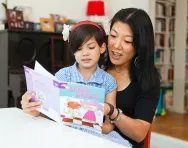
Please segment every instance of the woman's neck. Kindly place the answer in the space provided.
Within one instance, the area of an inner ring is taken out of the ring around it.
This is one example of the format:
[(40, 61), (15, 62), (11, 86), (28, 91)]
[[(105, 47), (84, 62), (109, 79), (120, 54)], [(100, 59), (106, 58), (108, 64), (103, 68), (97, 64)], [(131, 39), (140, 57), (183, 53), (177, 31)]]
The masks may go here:
[(113, 70), (117, 73), (121, 73), (127, 71), (129, 71), (130, 64), (126, 63), (128, 64), (120, 65), (115, 65), (113, 66)]
[(97, 65), (93, 67), (89, 68), (85, 68), (78, 65), (80, 64), (77, 64), (77, 68), (80, 73), (86, 82), (87, 81), (90, 79), (90, 78), (95, 72), (97, 68)]

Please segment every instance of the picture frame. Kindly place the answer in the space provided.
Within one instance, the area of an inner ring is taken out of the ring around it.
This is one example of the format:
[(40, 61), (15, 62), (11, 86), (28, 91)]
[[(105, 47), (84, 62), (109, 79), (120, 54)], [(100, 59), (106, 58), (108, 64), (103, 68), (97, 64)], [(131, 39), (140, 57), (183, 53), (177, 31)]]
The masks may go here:
[(24, 22), (24, 29), (27, 30), (34, 30), (34, 23), (30, 22)]
[(34, 23), (34, 31), (42, 31), (41, 24), (39, 23)]
[(42, 30), (43, 31), (50, 32), (54, 32), (54, 24), (52, 19), (50, 18), (40, 18), (40, 22)]
[(15, 10), (18, 10), (23, 12), (23, 20), (27, 22), (33, 22), (33, 16), (32, 7), (26, 6), (15, 6)]
[(69, 20), (64, 16), (59, 14), (50, 14), (50, 18), (52, 19), (54, 23), (57, 22), (65, 23)]
[(50, 18), (55, 22), (60, 22), (62, 17), (61, 15), (57, 14), (50, 14)]
[(24, 27), (23, 12), (18, 10), (7, 9), (6, 11), (8, 23), (8, 28), (11, 29), (23, 29)]
[(63, 30), (63, 23), (61, 22), (55, 22), (54, 24), (55, 28), (54, 26), (55, 29), (55, 32), (62, 32)]

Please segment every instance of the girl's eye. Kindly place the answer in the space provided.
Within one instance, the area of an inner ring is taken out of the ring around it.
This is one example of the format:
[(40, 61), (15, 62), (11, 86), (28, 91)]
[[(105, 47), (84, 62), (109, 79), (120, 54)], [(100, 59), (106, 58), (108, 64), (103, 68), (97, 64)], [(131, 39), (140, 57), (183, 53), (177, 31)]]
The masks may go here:
[(89, 49), (94, 49), (96, 47), (89, 47)]

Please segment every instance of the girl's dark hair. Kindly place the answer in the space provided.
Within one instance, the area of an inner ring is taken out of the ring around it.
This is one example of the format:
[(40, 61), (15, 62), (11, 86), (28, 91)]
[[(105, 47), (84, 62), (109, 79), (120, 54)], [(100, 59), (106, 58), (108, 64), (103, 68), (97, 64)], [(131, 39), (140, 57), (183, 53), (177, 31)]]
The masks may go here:
[[(143, 10), (135, 8), (129, 8), (125, 9), (122, 9), (115, 14), (111, 21), (110, 30), (111, 30), (113, 26), (116, 22), (120, 22), (125, 23), (129, 25), (133, 33), (133, 44), (136, 53), (131, 62), (130, 71), (130, 79), (137, 78), (137, 80), (141, 83), (141, 87), (143, 91), (146, 91), (154, 85), (156, 84), (156, 77), (158, 80), (159, 76), (159, 75), (154, 65), (154, 51), (155, 47), (154, 42), (154, 35), (152, 23), (147, 13)], [(113, 68), (113, 65), (110, 60), (109, 57), (108, 53), (106, 53), (106, 59), (104, 65), (107, 71), (108, 70)], [(136, 67), (134, 62), (137, 57), (137, 62)]]
[(71, 31), (69, 39), (69, 46), (72, 52), (74, 53), (79, 50), (79, 49), (82, 45), (88, 41), (93, 37), (95, 38), (99, 46), (103, 46), (102, 45), (105, 41), (105, 37), (106, 35), (104, 29), (100, 26), (98, 27), (101, 27), (101, 30), (95, 26), (91, 24), (85, 24), (81, 25), (77, 27), (72, 31)]

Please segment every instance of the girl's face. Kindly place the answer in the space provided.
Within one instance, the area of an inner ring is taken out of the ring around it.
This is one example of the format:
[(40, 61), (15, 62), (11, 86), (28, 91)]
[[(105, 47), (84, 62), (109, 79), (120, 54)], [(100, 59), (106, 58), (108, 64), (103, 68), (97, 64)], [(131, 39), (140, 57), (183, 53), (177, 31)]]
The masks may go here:
[(89, 69), (92, 68), (96, 68), (97, 65), (101, 54), (105, 52), (106, 48), (106, 46), (104, 42), (101, 47), (98, 44), (95, 38), (93, 36), (92, 38), (81, 46), (74, 54), (76, 60), (79, 65), (79, 68)]
[(131, 30), (131, 29), (128, 24), (123, 23), (119, 21), (115, 23), (114, 24), (109, 34), (108, 41), (108, 50), (110, 59), (113, 65), (127, 67), (129, 66), (131, 61), (135, 54), (135, 50), (133, 44), (133, 34)]

